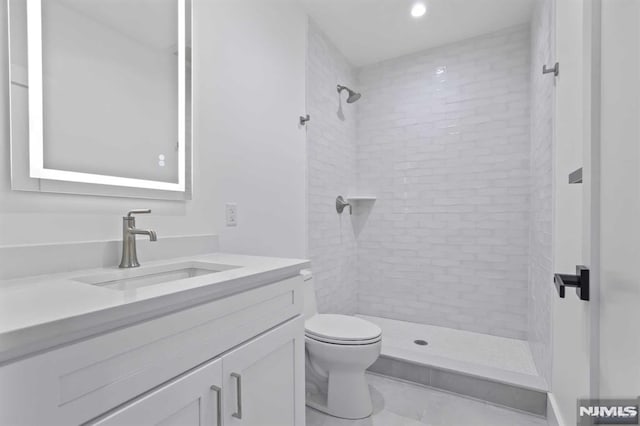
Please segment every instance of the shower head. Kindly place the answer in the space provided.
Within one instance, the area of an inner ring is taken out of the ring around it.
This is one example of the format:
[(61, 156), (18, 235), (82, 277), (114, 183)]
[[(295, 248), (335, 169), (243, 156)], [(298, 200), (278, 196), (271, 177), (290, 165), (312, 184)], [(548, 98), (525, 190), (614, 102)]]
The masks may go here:
[(359, 93), (351, 93), (347, 99), (347, 103), (353, 103), (357, 101), (361, 98), (361, 94)]
[(347, 103), (353, 103), (360, 99), (361, 98), (361, 94), (356, 92), (345, 86), (339, 85), (337, 85), (337, 89), (338, 93), (340, 93), (344, 90), (346, 90), (347, 91), (349, 95), (347, 99)]

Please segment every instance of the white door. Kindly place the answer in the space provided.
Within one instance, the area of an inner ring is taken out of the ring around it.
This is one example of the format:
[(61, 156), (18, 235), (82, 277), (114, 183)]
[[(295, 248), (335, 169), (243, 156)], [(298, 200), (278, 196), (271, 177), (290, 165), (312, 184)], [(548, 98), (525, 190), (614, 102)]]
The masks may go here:
[(152, 425), (163, 426), (221, 426), (221, 413), (222, 359), (217, 359), (176, 380), (172, 381), (147, 395), (132, 402), (95, 422), (89, 422), (93, 425), (134, 426)]
[(638, 398), (640, 390), (640, 286), (640, 0), (602, 0), (602, 68), (601, 162), (600, 271), (600, 367), (599, 386), (600, 396), (604, 398)]
[(224, 387), (224, 424), (228, 426), (234, 425), (249, 426), (304, 426), (304, 348), (303, 319), (296, 319), (253, 340), (233, 351), (223, 357)]
[[(640, 334), (637, 329), (640, 319), (640, 149), (640, 2), (636, 0), (557, 0), (557, 45), (560, 68), (557, 91), (556, 138), (556, 169), (555, 258), (557, 271), (569, 272), (575, 262), (586, 264), (591, 268), (591, 301), (582, 303), (572, 293), (565, 299), (555, 299), (553, 311), (554, 319), (553, 400), (563, 423), (567, 425), (576, 424), (576, 399), (584, 397), (611, 399), (636, 399), (640, 393)], [(566, 173), (578, 166), (584, 165), (584, 184), (573, 186), (566, 184)]]
[[(560, 425), (575, 425), (577, 420), (577, 399), (591, 397), (597, 387), (597, 352), (592, 351), (598, 344), (598, 310), (597, 277), (592, 276), (598, 265), (597, 231), (598, 223), (591, 211), (599, 206), (597, 179), (597, 168), (592, 167), (592, 159), (597, 162), (597, 152), (592, 156), (593, 147), (598, 145), (598, 134), (593, 128), (597, 123), (593, 118), (592, 104), (597, 105), (597, 95), (592, 89), (594, 79), (591, 62), (597, 59), (592, 53), (594, 30), (592, 19), (594, 2), (582, 0), (555, 0), (555, 40), (556, 58), (560, 65), (559, 75), (556, 80), (554, 159), (554, 268), (556, 273), (576, 274), (576, 265), (585, 265), (591, 269), (590, 301), (580, 300), (573, 288), (567, 288), (563, 299), (555, 289), (552, 306), (553, 344), (552, 377), (550, 403)], [(569, 174), (581, 168), (583, 176), (582, 183), (569, 184)]]

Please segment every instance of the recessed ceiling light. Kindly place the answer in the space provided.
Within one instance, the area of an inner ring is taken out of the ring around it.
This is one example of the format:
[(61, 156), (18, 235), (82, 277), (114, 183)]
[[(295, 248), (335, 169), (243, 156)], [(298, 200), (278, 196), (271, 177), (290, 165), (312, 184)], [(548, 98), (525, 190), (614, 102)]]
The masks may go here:
[(412, 7), (411, 11), (411, 15), (415, 18), (422, 17), (426, 12), (426, 7), (424, 3), (415, 3)]

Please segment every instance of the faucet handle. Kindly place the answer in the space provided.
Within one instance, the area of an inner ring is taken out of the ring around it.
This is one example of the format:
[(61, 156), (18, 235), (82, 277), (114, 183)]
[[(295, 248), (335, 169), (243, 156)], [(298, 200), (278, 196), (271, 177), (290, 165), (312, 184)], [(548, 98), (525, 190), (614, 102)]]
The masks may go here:
[(136, 209), (131, 211), (130, 210), (127, 214), (127, 217), (131, 218), (133, 214), (146, 214), (151, 213), (151, 209)]

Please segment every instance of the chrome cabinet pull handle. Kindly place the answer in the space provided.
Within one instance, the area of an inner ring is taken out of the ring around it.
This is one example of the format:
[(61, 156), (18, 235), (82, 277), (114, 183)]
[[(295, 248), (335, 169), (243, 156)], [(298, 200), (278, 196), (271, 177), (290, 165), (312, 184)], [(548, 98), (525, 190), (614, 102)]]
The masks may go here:
[(210, 389), (216, 392), (216, 403), (217, 407), (216, 426), (222, 426), (222, 390), (219, 386), (211, 385)]
[(237, 403), (237, 411), (231, 415), (231, 416), (239, 419), (242, 419), (242, 384), (241, 375), (237, 373), (231, 373), (231, 377), (235, 378), (236, 380)]

